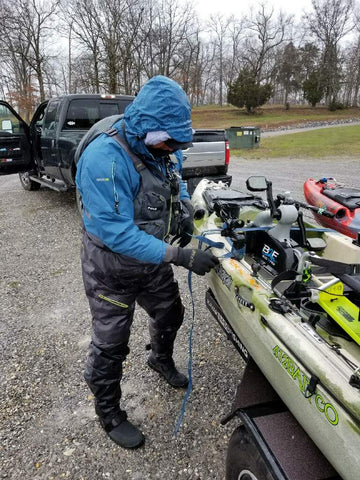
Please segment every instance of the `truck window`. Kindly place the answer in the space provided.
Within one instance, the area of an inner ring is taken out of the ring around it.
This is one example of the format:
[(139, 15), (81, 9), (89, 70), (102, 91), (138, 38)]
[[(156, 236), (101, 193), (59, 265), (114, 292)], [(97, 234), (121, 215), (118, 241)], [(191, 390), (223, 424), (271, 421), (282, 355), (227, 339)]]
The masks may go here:
[(0, 105), (0, 136), (6, 136), (4, 135), (24, 133), (23, 126), (11, 111), (4, 105)]
[(195, 132), (193, 138), (193, 142), (199, 143), (208, 142), (224, 142), (225, 140), (225, 132), (224, 130), (214, 131), (208, 131), (202, 130), (204, 131)]
[(57, 116), (59, 101), (51, 101), (48, 105), (43, 122), (42, 127), (42, 134), (45, 136), (53, 135), (53, 131), (54, 133), (58, 122), (58, 114)]
[(115, 103), (100, 103), (99, 107), (100, 109), (100, 116), (99, 120), (103, 118), (105, 118), (109, 116), (116, 115), (123, 112), (119, 112), (119, 105)]
[(83, 129), (89, 129), (98, 121), (106, 117), (123, 113), (125, 108), (131, 101), (125, 102), (120, 100), (113, 99), (110, 101), (94, 99), (73, 99), (69, 105), (63, 129), (70, 130)]

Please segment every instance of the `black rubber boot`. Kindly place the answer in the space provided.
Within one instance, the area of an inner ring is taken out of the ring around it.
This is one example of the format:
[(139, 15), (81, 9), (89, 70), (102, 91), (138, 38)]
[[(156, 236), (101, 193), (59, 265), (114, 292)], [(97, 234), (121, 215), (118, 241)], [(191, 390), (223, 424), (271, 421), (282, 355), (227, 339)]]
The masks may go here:
[(104, 349), (97, 346), (92, 342), (90, 346), (89, 354), (84, 374), (85, 380), (93, 393), (95, 398), (95, 411), (99, 418), (100, 423), (112, 440), (123, 448), (136, 448), (140, 446), (144, 443), (144, 437), (140, 430), (128, 421), (126, 412), (121, 410), (119, 405), (121, 396), (121, 392), (120, 383), (122, 375), (122, 364), (126, 357), (129, 351), (127, 345), (118, 345), (115, 347)]
[(121, 345), (115, 348), (107, 349), (101, 348), (97, 346), (92, 342), (89, 349), (89, 353), (84, 373), (84, 377), (95, 398), (95, 408), (97, 413), (101, 412), (102, 417), (112, 417), (120, 411), (120, 404), (121, 392), (120, 383), (122, 376), (122, 365), (129, 350), (127, 346)]
[(172, 358), (159, 358), (152, 352), (149, 356), (147, 363), (149, 367), (161, 374), (170, 385), (175, 388), (186, 388), (189, 382), (187, 377), (185, 375), (178, 371)]
[(100, 423), (109, 436), (115, 443), (124, 448), (133, 449), (137, 448), (144, 444), (145, 438), (141, 431), (137, 427), (127, 420), (127, 415), (125, 411), (118, 410), (120, 411), (112, 417), (103, 417), (101, 411), (96, 407), (96, 413), (98, 414)]
[(150, 340), (150, 345), (151, 353), (147, 361), (148, 366), (162, 375), (171, 386), (177, 388), (185, 388), (188, 384), (188, 378), (177, 370), (172, 357), (175, 339), (178, 331), (182, 323), (184, 314), (184, 308), (180, 298), (177, 298), (171, 307), (156, 320), (152, 319), (149, 326)]

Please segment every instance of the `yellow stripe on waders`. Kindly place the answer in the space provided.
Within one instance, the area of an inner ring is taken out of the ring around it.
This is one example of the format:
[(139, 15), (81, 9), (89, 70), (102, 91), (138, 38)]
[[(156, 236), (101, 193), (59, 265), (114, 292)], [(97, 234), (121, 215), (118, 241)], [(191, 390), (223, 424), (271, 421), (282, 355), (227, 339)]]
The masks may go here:
[(108, 297), (105, 296), (101, 294), (99, 294), (98, 297), (114, 305), (124, 308), (128, 308), (128, 305), (117, 301)]

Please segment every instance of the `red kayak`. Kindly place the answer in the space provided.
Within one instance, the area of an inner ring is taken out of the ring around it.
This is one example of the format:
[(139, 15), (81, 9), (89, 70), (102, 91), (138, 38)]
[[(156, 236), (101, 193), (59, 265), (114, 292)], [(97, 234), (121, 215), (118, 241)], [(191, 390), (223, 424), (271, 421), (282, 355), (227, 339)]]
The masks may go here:
[(312, 178), (308, 178), (304, 184), (304, 195), (307, 202), (312, 205), (319, 207), (320, 212), (323, 210), (335, 214), (331, 219), (313, 211), (313, 214), (318, 223), (324, 226), (338, 231), (345, 235), (353, 238), (357, 238), (360, 231), (360, 189), (345, 187), (338, 184), (334, 178), (324, 178), (317, 181)]

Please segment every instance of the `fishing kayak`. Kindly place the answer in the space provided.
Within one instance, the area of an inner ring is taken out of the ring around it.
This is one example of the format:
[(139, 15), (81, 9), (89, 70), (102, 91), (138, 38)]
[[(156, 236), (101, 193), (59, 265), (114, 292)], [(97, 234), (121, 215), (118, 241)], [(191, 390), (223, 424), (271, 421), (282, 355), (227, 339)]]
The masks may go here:
[(334, 214), (333, 218), (325, 217), (319, 213), (313, 212), (315, 218), (319, 224), (336, 230), (352, 238), (356, 238), (360, 231), (360, 189), (351, 188), (340, 185), (333, 178), (324, 178), (317, 181), (312, 178), (308, 178), (304, 184), (304, 195), (307, 202), (311, 204), (319, 207), (320, 211), (324, 209)]
[[(220, 264), (206, 276), (210, 290), (245, 352), (252, 358), (294, 416), (341, 477), (346, 480), (358, 479), (360, 468), (360, 327), (360, 248), (349, 237), (305, 224), (300, 213), (299, 203), (283, 196), (272, 199), (271, 183), (265, 179), (264, 187), (248, 184), (253, 192), (266, 190), (267, 202), (256, 195), (236, 191), (203, 179), (197, 187), (192, 197), (195, 220), (195, 232), (199, 248), (209, 248), (220, 260)], [(249, 177), (256, 180), (265, 177)]]

